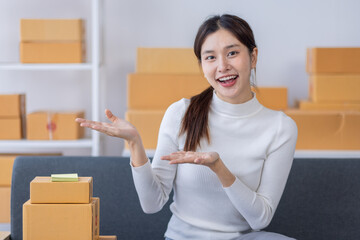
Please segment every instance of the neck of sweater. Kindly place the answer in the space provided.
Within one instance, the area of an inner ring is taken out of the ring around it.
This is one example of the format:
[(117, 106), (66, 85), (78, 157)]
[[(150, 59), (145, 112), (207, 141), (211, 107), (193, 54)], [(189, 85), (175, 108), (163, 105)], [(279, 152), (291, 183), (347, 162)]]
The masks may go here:
[(255, 114), (260, 111), (263, 107), (258, 101), (255, 93), (253, 93), (253, 97), (249, 101), (239, 104), (232, 104), (224, 101), (219, 98), (214, 91), (211, 105), (211, 109), (215, 112), (229, 117), (248, 117)]

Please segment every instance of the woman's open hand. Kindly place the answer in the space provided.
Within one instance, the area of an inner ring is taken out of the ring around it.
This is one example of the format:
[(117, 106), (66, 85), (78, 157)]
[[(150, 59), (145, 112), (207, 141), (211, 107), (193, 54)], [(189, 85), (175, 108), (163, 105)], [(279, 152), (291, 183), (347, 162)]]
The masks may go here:
[(161, 157), (162, 160), (168, 160), (170, 164), (191, 163), (205, 165), (212, 168), (219, 159), (219, 154), (216, 152), (201, 152), (181, 151), (179, 152), (171, 153), (170, 155), (164, 156)]
[(112, 123), (99, 122), (88, 120), (82, 118), (78, 118), (74, 121), (80, 123), (80, 126), (89, 128), (106, 134), (110, 136), (117, 137), (124, 139), (128, 141), (132, 141), (138, 137), (139, 135), (138, 131), (136, 129), (132, 124), (125, 120), (119, 118), (112, 114), (111, 110), (106, 109), (105, 112), (106, 116), (111, 122)]

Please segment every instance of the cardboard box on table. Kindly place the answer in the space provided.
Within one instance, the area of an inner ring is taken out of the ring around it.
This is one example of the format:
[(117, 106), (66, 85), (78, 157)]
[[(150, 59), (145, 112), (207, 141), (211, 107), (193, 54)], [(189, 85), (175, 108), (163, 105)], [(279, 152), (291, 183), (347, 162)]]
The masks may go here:
[(37, 204), (42, 203), (89, 203), (93, 195), (93, 181), (92, 177), (79, 177), (77, 182), (52, 182), (50, 177), (41, 177), (37, 176), (30, 183), (30, 201), (32, 204), (37, 203)]
[(316, 73), (317, 74), (323, 73), (327, 74), (332, 73), (351, 73), (360, 74), (360, 48), (308, 48), (307, 51), (307, 56), (306, 69), (308, 73), (312, 74)]
[(151, 73), (174, 74), (202, 74), (202, 72), (197, 59), (194, 53), (192, 48), (137, 48), (136, 73)]
[(310, 97), (313, 102), (326, 103), (355, 103), (360, 104), (360, 74), (356, 75), (342, 74), (332, 75), (311, 75), (309, 79), (310, 83), (310, 87), (309, 91), (310, 93)]
[(81, 19), (20, 19), (20, 37), (22, 42), (44, 42), (48, 41), (52, 42), (57, 41), (82, 41), (84, 33), (83, 22)]
[(296, 149), (331, 150), (360, 150), (360, 124), (360, 112), (356, 111), (328, 111), (294, 110), (288, 110), (284, 112), (296, 122), (298, 129), (298, 136)]
[(252, 91), (254, 91), (259, 102), (266, 107), (275, 110), (284, 110), (288, 108), (287, 99), (287, 88), (285, 87), (259, 87), (255, 88), (252, 88)]
[(28, 201), (23, 205), (23, 240), (61, 240), (65, 239), (70, 240), (97, 240), (99, 237), (99, 222), (100, 218), (99, 205), (99, 198), (92, 198), (91, 203), (83, 204), (33, 204)]
[[(160, 126), (165, 110), (132, 110), (126, 112), (126, 119), (136, 127), (142, 137), (143, 144), (145, 149), (156, 149), (158, 133)], [(127, 144), (125, 148), (128, 148)]]
[(0, 223), (10, 223), (10, 209), (11, 191), (11, 187), (0, 187)]
[(113, 235), (111, 236), (99, 236), (99, 240), (117, 240), (117, 236)]
[(78, 125), (74, 120), (79, 117), (82, 118), (84, 117), (84, 112), (35, 112), (27, 115), (27, 139), (32, 140), (73, 140), (82, 138), (84, 135), (84, 129)]
[(189, 98), (200, 93), (210, 86), (206, 78), (199, 74), (148, 74), (137, 73), (133, 74), (129, 74), (127, 78), (128, 108), (134, 110), (134, 109), (141, 110), (165, 110), (173, 103), (183, 98)]

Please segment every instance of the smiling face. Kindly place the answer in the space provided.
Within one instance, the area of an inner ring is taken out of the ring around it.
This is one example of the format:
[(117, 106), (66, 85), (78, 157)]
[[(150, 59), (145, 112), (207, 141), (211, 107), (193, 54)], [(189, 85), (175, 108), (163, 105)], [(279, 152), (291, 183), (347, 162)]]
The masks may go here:
[(215, 32), (208, 35), (203, 43), (201, 47), (201, 65), (205, 76), (210, 84), (215, 90), (217, 96), (224, 101), (235, 104), (244, 103), (252, 98), (252, 94), (250, 84), (250, 79), (251, 69), (256, 67), (257, 55), (257, 50), (255, 47), (250, 55), (248, 48), (237, 39), (230, 31), (221, 28)]

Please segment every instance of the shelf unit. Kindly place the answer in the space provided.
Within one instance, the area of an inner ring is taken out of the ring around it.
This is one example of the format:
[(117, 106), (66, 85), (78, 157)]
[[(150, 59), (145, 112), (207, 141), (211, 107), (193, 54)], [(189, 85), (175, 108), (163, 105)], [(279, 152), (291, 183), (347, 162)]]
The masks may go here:
[[(50, 70), (59, 71), (91, 71), (91, 119), (95, 121), (99, 121), (99, 109), (100, 95), (99, 91), (100, 85), (100, 19), (100, 0), (91, 0), (91, 55), (92, 63), (68, 64), (33, 64), (11, 63), (4, 63), (0, 64), (0, 71), (46, 71)], [(15, 149), (27, 150), (28, 149), (35, 149), (39, 151), (50, 149), (55, 149), (59, 150), (68, 149), (75, 149), (90, 148), (92, 156), (100, 156), (100, 136), (99, 132), (91, 131), (91, 136), (89, 139), (69, 140), (51, 140), (47, 141), (25, 140), (0, 140), (0, 152), (3, 152)]]

